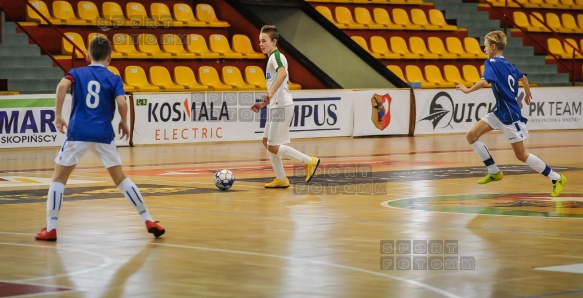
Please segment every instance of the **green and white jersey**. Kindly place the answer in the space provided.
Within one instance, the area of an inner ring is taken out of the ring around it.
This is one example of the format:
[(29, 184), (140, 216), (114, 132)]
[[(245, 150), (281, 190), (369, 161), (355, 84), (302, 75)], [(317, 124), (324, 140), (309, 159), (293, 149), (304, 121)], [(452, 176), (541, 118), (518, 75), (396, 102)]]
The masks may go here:
[(278, 90), (274, 93), (269, 105), (266, 107), (271, 108), (281, 107), (293, 104), (293, 99), (288, 87), (288, 79), (289, 75), (288, 68), (288, 63), (284, 55), (279, 52), (279, 50), (275, 50), (269, 55), (267, 64), (266, 69), (266, 83), (268, 90), (271, 90), (272, 85), (274, 84), (276, 80), (278, 75), (277, 70), (282, 67), (285, 68), (287, 76)]

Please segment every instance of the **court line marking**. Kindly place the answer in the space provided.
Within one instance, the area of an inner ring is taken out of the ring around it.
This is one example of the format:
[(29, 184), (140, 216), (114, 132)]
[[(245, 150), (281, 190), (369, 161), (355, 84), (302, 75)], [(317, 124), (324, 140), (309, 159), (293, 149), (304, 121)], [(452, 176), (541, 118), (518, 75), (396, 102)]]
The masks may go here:
[(327, 266), (353, 271), (391, 279), (401, 282), (408, 283), (428, 290), (449, 298), (462, 298), (450, 292), (449, 292), (433, 286), (416, 281), (411, 279), (403, 278), (391, 275), (354, 267), (320, 261), (314, 260), (309, 260), (300, 258), (278, 255), (244, 251), (214, 248), (182, 245), (157, 243), (149, 243), (154, 245), (179, 248), (199, 250), (235, 254), (248, 255), (262, 257), (274, 258), (295, 261)]

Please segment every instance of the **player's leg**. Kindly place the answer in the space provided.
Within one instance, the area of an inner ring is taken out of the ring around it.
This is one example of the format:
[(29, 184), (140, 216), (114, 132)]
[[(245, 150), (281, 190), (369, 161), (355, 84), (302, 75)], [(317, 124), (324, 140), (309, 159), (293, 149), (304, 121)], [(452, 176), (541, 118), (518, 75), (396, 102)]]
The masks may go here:
[(315, 173), (320, 162), (320, 158), (308, 156), (292, 147), (285, 145), (291, 143), (289, 130), (289, 126), (293, 117), (293, 113), (294, 109), (293, 104), (282, 108), (272, 109), (276, 115), (272, 116), (272, 129), (267, 141), (268, 145), (268, 150), (273, 153), (275, 153), (280, 157), (284, 157), (299, 161), (306, 166), (306, 183), (309, 182)]
[(557, 173), (541, 159), (533, 154), (529, 153), (525, 150), (524, 145), (522, 141), (511, 144), (514, 151), (517, 158), (523, 162), (529, 165), (532, 169), (548, 178), (552, 181), (553, 186), (553, 190), (551, 196), (555, 197), (559, 196), (567, 180), (565, 176)]
[(57, 241), (57, 225), (59, 212), (62, 206), (66, 184), (76, 165), (87, 150), (87, 145), (83, 142), (65, 141), (55, 159), (55, 168), (51, 183), (47, 194), (46, 209), (46, 228), (44, 228), (34, 237), (38, 240), (53, 241)]
[(268, 145), (268, 140), (272, 132), (272, 121), (268, 118), (265, 129), (262, 142), (264, 146), (268, 151), (269, 157), (276, 176), (273, 181), (268, 183), (263, 186), (266, 188), (286, 188), (290, 186), (289, 180), (286, 176), (283, 166), (282, 158), (276, 154), (278, 149)]
[(149, 233), (153, 233), (155, 237), (159, 237), (165, 233), (165, 229), (156, 222), (151, 216), (145, 204), (145, 202), (138, 187), (130, 178), (126, 177), (121, 164), (121, 159), (114, 142), (107, 144), (94, 143), (93, 150), (99, 157), (106, 168), (114, 183), (122, 192), (126, 198), (134, 207), (144, 222)]
[(496, 116), (490, 113), (481, 120), (476, 123), (465, 136), (469, 144), (471, 144), (474, 150), (483, 162), (486, 167), (487, 167), (488, 173), (486, 176), (478, 181), (478, 184), (486, 184), (494, 181), (498, 181), (503, 179), (503, 174), (497, 166), (486, 145), (480, 139), (481, 136), (493, 130), (497, 125), (495, 122), (493, 127), (489, 122), (494, 122), (496, 119), (492, 119), (484, 120), (491, 115), (495, 117)]

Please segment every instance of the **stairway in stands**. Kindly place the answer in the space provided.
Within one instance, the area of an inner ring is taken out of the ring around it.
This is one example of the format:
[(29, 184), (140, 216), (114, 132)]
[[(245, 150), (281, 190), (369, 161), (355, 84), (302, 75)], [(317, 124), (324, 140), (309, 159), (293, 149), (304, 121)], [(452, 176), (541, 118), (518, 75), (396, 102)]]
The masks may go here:
[(45, 55), (41, 55), (41, 51), (37, 44), (29, 44), (27, 34), (16, 32), (16, 23), (5, 21), (3, 16), (0, 16), (2, 20), (2, 43), (0, 43), (0, 80), (4, 80), (8, 79), (7, 89), (20, 91), (21, 94), (32, 93), (54, 93), (56, 86), (63, 76), (63, 71), (58, 67), (54, 67), (51, 58)]
[[(535, 56), (533, 47), (523, 45), (523, 41), (521, 37), (512, 37), (508, 29), (508, 44), (504, 51), (504, 56), (522, 72), (528, 75), (530, 82), (536, 82), (540, 86), (571, 86), (571, 82), (569, 82), (569, 75), (564, 73), (557, 73), (557, 65), (549, 65), (545, 63), (545, 56)], [(457, 19), (457, 26), (468, 28), (468, 36), (479, 37), (482, 45), (484, 41), (484, 36), (489, 32), (495, 30), (503, 30), (499, 21), (490, 19), (488, 13), (483, 11), (478, 11), (478, 3), (467, 3), (460, 0), (434, 0), (436, 9), (444, 10), (447, 19)]]

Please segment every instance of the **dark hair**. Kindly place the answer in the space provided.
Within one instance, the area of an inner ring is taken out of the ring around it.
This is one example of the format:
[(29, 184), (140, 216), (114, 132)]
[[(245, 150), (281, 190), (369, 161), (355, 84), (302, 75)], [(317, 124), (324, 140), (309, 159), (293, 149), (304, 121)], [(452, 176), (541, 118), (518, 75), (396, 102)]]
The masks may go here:
[(262, 27), (260, 32), (268, 34), (271, 39), (274, 40), (279, 40), (279, 35), (277, 27), (274, 25), (266, 25)]
[(112, 51), (111, 42), (105, 37), (101, 36), (97, 36), (90, 42), (89, 49), (89, 55), (93, 61), (102, 61), (107, 59), (110, 55)]

